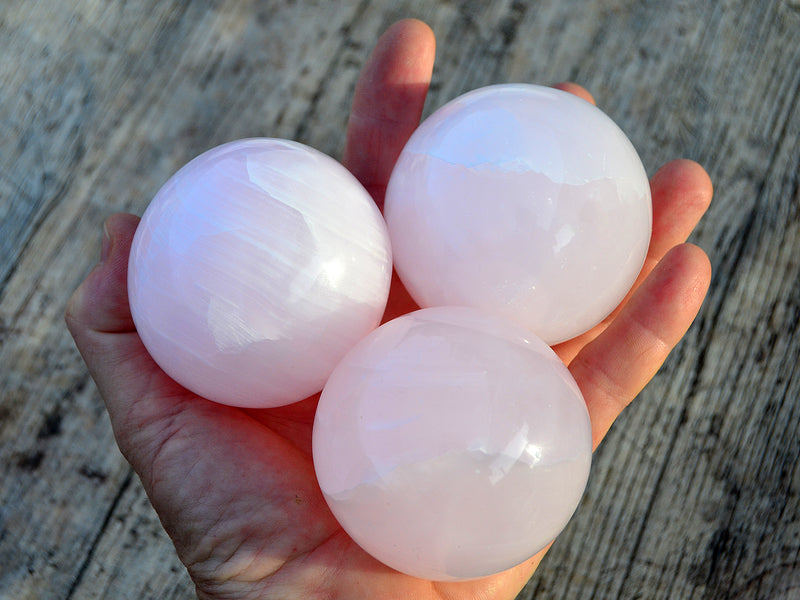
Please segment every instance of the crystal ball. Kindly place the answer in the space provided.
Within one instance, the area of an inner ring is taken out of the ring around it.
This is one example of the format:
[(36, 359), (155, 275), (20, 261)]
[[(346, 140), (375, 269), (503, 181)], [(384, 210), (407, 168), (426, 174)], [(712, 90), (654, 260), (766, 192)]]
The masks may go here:
[(385, 223), (369, 194), (342, 165), (319, 151), (292, 141), (265, 138), (240, 140), (214, 148), (195, 158), (168, 180), (146, 209), (135, 235), (129, 260), (128, 283), (130, 306), (137, 331), (151, 356), (170, 377), (195, 393), (221, 403), (245, 407), (270, 407), (296, 402), (321, 390), (330, 372), (345, 353), (380, 322), (388, 296), (392, 259)]
[(435, 580), (453, 580), (477, 578), (505, 570), (528, 559), (554, 539), (573, 514), (584, 491), (590, 469), (592, 445), (590, 420), (582, 395), (566, 367), (542, 340), (503, 318), (470, 307), (436, 307), (413, 312), (380, 326), (351, 350), (333, 372), (320, 398), (313, 430), (313, 459), (320, 487), (335, 517), (355, 542), (382, 563), (416, 577)]
[(643, 264), (650, 240), (652, 212), (649, 182), (637, 152), (620, 128), (598, 108), (572, 94), (549, 88), (525, 84), (506, 84), (477, 89), (449, 102), (422, 123), (401, 152), (388, 185), (384, 212), (391, 238), (396, 270), (414, 299), (422, 307), (453, 305), (473, 306), (513, 320), (551, 344), (574, 337), (596, 325), (618, 305), (633, 284)]

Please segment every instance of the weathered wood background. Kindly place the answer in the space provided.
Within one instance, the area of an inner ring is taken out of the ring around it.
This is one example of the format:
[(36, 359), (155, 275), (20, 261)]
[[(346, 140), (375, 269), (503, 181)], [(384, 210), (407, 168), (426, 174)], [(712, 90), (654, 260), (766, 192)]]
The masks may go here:
[(800, 178), (800, 2), (796, 0), (623, 0), (465, 1), (389, 0), (370, 2), (111, 0), (2, 0), (0, 7), (0, 483), (0, 599), (163, 599), (192, 597), (193, 590), (135, 477), (117, 450), (101, 401), (61, 321), (67, 298), (99, 257), (102, 220), (114, 211), (141, 212), (160, 185), (184, 162), (207, 148), (235, 138), (264, 135), (297, 139), (338, 157), (356, 75), (379, 34), (395, 19), (413, 15), (430, 23), (438, 37), (438, 60), (427, 112), (467, 89), (495, 82), (573, 80), (585, 85), (632, 139), (650, 173), (669, 158), (690, 157), (705, 165), (716, 185), (715, 202), (693, 239), (709, 252), (715, 269), (711, 292), (695, 325), (660, 373), (614, 427), (598, 453), (583, 505), (519, 598), (573, 599), (800, 598), (800, 368)]

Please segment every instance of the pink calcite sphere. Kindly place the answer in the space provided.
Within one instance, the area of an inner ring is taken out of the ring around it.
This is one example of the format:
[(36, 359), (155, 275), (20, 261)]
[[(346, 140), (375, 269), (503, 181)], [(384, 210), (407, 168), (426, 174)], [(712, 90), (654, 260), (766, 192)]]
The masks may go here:
[(333, 367), (350, 348), (379, 324), (387, 299), (391, 273), (391, 253), (384, 221), (368, 193), (344, 167), (328, 156), (299, 143), (274, 139), (249, 139), (232, 142), (205, 152), (177, 172), (160, 190), (141, 219), (131, 249), (128, 277), (129, 299), (135, 325), (149, 353), (169, 376), (195, 393), (221, 403), (246, 407), (271, 407), (295, 402), (321, 390)]
[(529, 329), (551, 344), (571, 338), (595, 326), (619, 304), (634, 282), (642, 266), (649, 244), (652, 214), (649, 180), (633, 145), (611, 119), (588, 102), (560, 90), (525, 84), (506, 84), (477, 89), (451, 101), (423, 122), (404, 147), (392, 174), (386, 195), (385, 212), (398, 273), (416, 302), (422, 306), (466, 305), (502, 315)]
[(468, 307), (440, 307), (416, 311), (380, 326), (348, 353), (329, 378), (318, 405), (313, 434), (313, 457), (320, 488), (339, 523), (363, 549), (390, 567), (421, 578), (439, 580), (476, 578), (505, 570), (526, 560), (554, 539), (574, 512), (582, 495), (590, 470), (592, 443), (590, 420), (582, 395), (566, 367), (543, 341), (508, 321)]

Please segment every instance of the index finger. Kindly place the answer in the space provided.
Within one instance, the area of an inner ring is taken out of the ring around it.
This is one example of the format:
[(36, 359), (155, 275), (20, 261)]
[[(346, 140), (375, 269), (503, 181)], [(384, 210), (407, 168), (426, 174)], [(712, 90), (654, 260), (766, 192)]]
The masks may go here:
[(432, 73), (435, 51), (435, 38), (429, 26), (415, 19), (407, 19), (394, 24), (381, 37), (366, 64), (357, 83), (347, 131), (343, 163), (371, 194), (381, 209), (387, 184), (397, 158), (406, 142), (419, 124)]

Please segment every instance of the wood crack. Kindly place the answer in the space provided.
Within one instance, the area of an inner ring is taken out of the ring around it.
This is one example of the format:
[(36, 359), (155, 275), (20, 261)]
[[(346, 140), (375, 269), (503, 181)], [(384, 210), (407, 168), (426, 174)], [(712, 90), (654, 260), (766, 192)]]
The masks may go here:
[(83, 580), (88, 567), (93, 561), (100, 541), (106, 532), (109, 523), (124, 495), (130, 487), (133, 480), (133, 470), (129, 467), (126, 475), (121, 484), (104, 517), (103, 522), (87, 551), (85, 557), (80, 566), (64, 600), (71, 600), (75, 592)]

